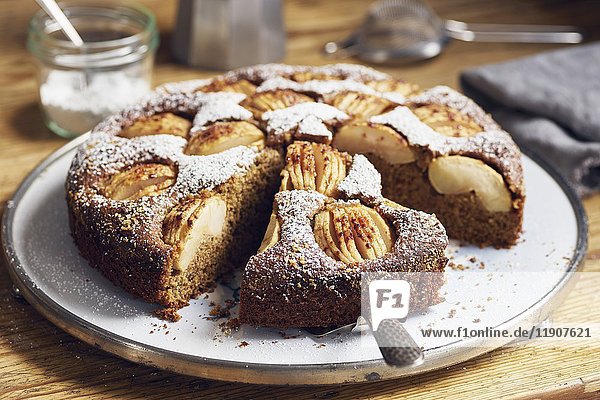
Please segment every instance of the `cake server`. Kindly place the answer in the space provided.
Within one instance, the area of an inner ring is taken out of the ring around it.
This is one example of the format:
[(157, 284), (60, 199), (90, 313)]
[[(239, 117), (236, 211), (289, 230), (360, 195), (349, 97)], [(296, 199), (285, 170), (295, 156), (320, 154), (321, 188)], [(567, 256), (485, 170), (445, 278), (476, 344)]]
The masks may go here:
[(580, 43), (584, 37), (578, 28), (571, 26), (547, 25), (476, 24), (467, 23), (459, 21), (440, 19), (426, 3), (420, 0), (381, 0), (371, 7), (366, 18), (358, 29), (346, 39), (338, 42), (329, 42), (324, 45), (323, 51), (326, 56), (340, 58), (356, 56), (366, 61), (376, 63), (399, 63), (422, 60), (437, 56), (451, 39), (466, 41), (540, 43)]
[(424, 360), (424, 356), (421, 348), (410, 335), (404, 327), (401, 320), (397, 319), (386, 319), (382, 320), (378, 327), (377, 331), (373, 331), (367, 320), (361, 316), (357, 319), (356, 323), (350, 324), (335, 328), (306, 328), (306, 331), (318, 338), (321, 338), (332, 334), (346, 332), (360, 333), (367, 330), (371, 331), (378, 345), (385, 362), (390, 365), (398, 367), (407, 367), (420, 365)]

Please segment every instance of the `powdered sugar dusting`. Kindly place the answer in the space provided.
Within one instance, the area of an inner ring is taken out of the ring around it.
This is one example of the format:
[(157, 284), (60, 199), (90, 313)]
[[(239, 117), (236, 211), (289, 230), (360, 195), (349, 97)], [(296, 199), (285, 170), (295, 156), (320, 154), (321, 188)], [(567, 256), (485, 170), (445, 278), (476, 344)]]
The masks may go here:
[(353, 158), (349, 171), (347, 175), (337, 188), (339, 192), (348, 198), (375, 199), (381, 197), (382, 186), (381, 185), (381, 175), (363, 154), (356, 154)]
[(100, 176), (116, 173), (136, 163), (148, 162), (153, 160), (160, 161), (175, 159), (182, 151), (186, 143), (185, 139), (172, 135), (153, 135), (127, 139), (98, 132), (92, 134), (90, 138), (78, 151), (73, 162), (71, 171), (76, 174), (89, 174)]
[(410, 97), (409, 101), (416, 104), (438, 104), (447, 106), (453, 108), (470, 117), (479, 125), (482, 126), (485, 131), (490, 130), (499, 130), (501, 129), (495, 121), (480, 107), (472, 100), (464, 95), (446, 86), (436, 86), (417, 95)]
[(233, 80), (238, 79), (247, 79), (254, 82), (261, 81), (281, 76), (290, 76), (297, 73), (309, 72), (315, 74), (321, 74), (336, 77), (341, 77), (361, 81), (384, 80), (392, 78), (389, 75), (361, 65), (340, 63), (322, 66), (308, 66), (277, 64), (265, 64), (242, 68), (230, 72), (224, 75), (225, 79)]
[(412, 264), (417, 264), (423, 260), (414, 259), (410, 259), (410, 255), (418, 255), (426, 260), (436, 260), (444, 256), (440, 253), (440, 249), (445, 249), (448, 244), (448, 240), (445, 229), (439, 221), (432, 215), (419, 211), (406, 208), (396, 208), (390, 206), (381, 201), (376, 207), (383, 215), (392, 220), (398, 238), (394, 246), (394, 253), (406, 255)]
[(230, 177), (245, 172), (254, 161), (256, 159), (257, 153), (255, 149), (244, 146), (238, 146), (216, 154), (204, 156), (193, 156), (181, 155), (177, 158), (179, 167), (179, 173), (177, 177), (177, 182), (172, 189), (182, 197), (192, 194), (198, 193), (203, 190), (212, 190), (217, 186), (227, 181)]
[(327, 128), (326, 123), (330, 124), (347, 120), (350, 118), (347, 114), (332, 106), (322, 103), (302, 103), (283, 109), (265, 112), (262, 116), (263, 121), (267, 122), (267, 132), (269, 135), (269, 142), (275, 144), (284, 142), (284, 135), (291, 132), (296, 138), (312, 138), (318, 141), (323, 141), (330, 142), (332, 138), (332, 132)]
[(447, 151), (446, 146), (447, 142), (446, 137), (438, 133), (426, 124), (421, 121), (408, 107), (400, 106), (387, 113), (371, 117), (368, 122), (380, 124), (388, 125), (404, 135), (408, 140), (411, 145), (417, 145), (427, 147), (433, 151), (439, 153), (444, 153)]
[[(305, 225), (304, 222), (320, 208), (324, 205), (326, 198), (324, 195), (315, 191), (299, 190), (293, 190), (280, 192), (275, 195), (275, 202), (277, 209), (277, 215), (282, 218), (282, 230), (281, 234), (284, 239), (288, 237), (294, 237), (301, 234), (295, 226), (290, 226), (300, 222), (300, 225)], [(305, 230), (303, 227), (299, 230)], [(309, 234), (312, 235), (312, 229)]]
[(381, 97), (398, 104), (403, 104), (406, 99), (401, 94), (394, 92), (380, 92), (365, 84), (357, 81), (345, 79), (343, 80), (311, 80), (304, 82), (298, 82), (281, 77), (275, 77), (265, 81), (257, 88), (257, 92), (261, 92), (282, 89), (288, 89), (303, 93), (315, 93), (319, 95), (323, 95), (348, 91), (361, 93)]
[[(199, 110), (196, 114), (193, 121), (193, 125), (191, 129), (191, 133), (197, 132), (205, 128), (209, 124), (217, 121), (228, 120), (234, 120), (236, 121), (247, 120), (252, 117), (252, 113), (237, 103), (228, 99), (226, 100), (216, 100), (203, 102)], [(242, 93), (242, 100), (245, 97)]]

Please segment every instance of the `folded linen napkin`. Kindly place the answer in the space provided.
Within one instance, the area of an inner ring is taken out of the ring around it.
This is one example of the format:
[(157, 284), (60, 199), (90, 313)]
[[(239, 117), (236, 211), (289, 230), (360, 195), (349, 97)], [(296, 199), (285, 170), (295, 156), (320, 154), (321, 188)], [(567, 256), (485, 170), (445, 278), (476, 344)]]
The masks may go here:
[(486, 65), (462, 72), (461, 82), (464, 92), (482, 105), (513, 137), (518, 144), (530, 150), (557, 167), (581, 195), (600, 191), (600, 42), (558, 50), (499, 64)]

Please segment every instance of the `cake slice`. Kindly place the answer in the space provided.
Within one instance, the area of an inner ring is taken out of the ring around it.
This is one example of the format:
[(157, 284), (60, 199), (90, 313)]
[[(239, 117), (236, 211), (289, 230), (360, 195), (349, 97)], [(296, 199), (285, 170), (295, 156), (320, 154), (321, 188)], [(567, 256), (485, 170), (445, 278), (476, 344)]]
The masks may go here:
[(298, 141), (288, 146), (280, 191), (275, 197), (274, 208), (270, 223), (258, 254), (251, 258), (245, 268), (240, 293), (240, 321), (252, 325), (282, 328), (339, 326), (355, 321), (361, 311), (361, 275), (365, 272), (394, 272), (415, 273), (410, 284), (419, 288), (420, 293), (411, 304), (411, 311), (421, 310), (440, 301), (438, 290), (444, 284), (443, 272), (447, 259), (444, 254), (447, 243), (446, 232), (435, 216), (401, 206), (382, 197), (380, 175), (364, 156), (358, 155), (353, 157), (323, 144)]
[(267, 226), (273, 196), (277, 189), (283, 158), (279, 150), (265, 146), (265, 134), (248, 120), (238, 120), (245, 115), (236, 116), (238, 96), (225, 101), (223, 96), (210, 99), (220, 107), (221, 115), (210, 113), (211, 117), (203, 115), (204, 104), (198, 96), (167, 95), (155, 98), (140, 106), (130, 108), (96, 128), (87, 144), (80, 148), (73, 162), (66, 185), (70, 223), (74, 239), (84, 258), (113, 282), (147, 301), (161, 304), (167, 308), (178, 309), (213, 285), (217, 277), (231, 268), (244, 263), (261, 241), (255, 233), (256, 226)]

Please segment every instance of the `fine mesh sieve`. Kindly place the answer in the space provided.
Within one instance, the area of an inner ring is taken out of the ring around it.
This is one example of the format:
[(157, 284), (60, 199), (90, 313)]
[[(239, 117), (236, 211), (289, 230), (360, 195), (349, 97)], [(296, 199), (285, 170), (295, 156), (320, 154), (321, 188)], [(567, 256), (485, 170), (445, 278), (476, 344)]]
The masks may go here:
[(369, 62), (378, 63), (410, 62), (430, 58), (438, 55), (451, 38), (466, 41), (510, 42), (563, 43), (579, 43), (584, 37), (576, 27), (568, 26), (544, 25), (475, 24), (470, 24), (453, 20), (441, 20), (425, 2), (418, 0), (382, 0), (372, 5), (366, 18), (356, 31), (347, 38), (339, 42), (330, 42), (324, 45), (324, 55), (339, 58), (356, 56)]

